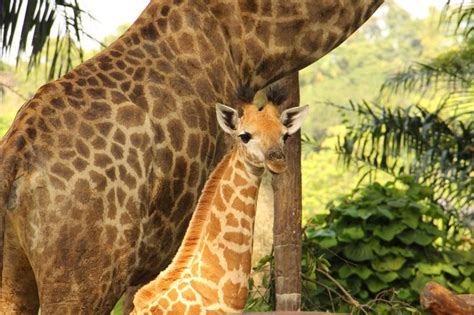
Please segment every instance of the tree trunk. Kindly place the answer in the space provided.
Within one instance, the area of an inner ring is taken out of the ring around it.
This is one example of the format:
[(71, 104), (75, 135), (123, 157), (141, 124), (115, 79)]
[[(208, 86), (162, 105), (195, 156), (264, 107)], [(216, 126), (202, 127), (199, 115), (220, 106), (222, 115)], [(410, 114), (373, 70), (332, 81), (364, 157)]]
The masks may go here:
[(447, 314), (454, 315), (459, 315), (474, 314), (474, 304), (474, 295), (456, 295), (436, 282), (430, 281), (424, 287), (420, 295), (420, 300), (422, 307), (434, 315), (443, 315)]
[[(274, 250), (275, 260), (276, 310), (285, 310), (290, 311), (299, 310), (301, 305), (301, 280), (300, 276), (301, 254), (301, 211), (302, 207), (301, 200), (301, 152), (300, 131), (288, 139), (286, 147), (286, 156), (288, 165), (288, 169), (285, 173), (278, 175), (274, 175), (272, 184), (274, 193)], [(282, 104), (281, 110), (299, 105), (299, 89), (298, 74), (297, 72), (276, 82), (289, 93), (287, 101)]]

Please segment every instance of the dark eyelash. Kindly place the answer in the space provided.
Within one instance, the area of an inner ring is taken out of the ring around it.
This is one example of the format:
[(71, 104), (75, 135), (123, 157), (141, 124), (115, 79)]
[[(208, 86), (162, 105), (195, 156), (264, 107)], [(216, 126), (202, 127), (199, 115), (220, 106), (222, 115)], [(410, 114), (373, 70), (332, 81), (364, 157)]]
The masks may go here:
[(240, 138), (243, 143), (248, 143), (252, 137), (250, 133), (245, 132), (245, 133), (239, 135)]

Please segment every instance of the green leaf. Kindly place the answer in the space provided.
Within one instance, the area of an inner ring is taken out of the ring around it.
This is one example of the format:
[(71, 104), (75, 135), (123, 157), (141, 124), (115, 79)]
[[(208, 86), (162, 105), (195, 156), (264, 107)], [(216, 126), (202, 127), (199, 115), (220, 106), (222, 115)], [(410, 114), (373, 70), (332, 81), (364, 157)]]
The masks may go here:
[(399, 276), (404, 279), (410, 279), (415, 273), (415, 269), (412, 267), (404, 267), (397, 271)]
[(426, 276), (423, 274), (419, 272), (418, 271), (415, 277), (410, 283), (410, 288), (416, 292), (420, 292), (426, 284), (427, 282), (431, 280), (431, 278)]
[(346, 264), (339, 268), (338, 273), (340, 277), (345, 279), (352, 275), (356, 274), (358, 277), (364, 280), (368, 278), (373, 273), (368, 267), (359, 265), (354, 266), (350, 266)]
[(385, 217), (390, 220), (393, 220), (394, 218), (394, 216), (390, 210), (386, 205), (379, 205), (381, 206), (377, 206), (377, 209), (376, 207), (378, 214), (379, 214)]
[(440, 275), (442, 271), (442, 264), (436, 263), (438, 264), (419, 263), (417, 265), (418, 268), (423, 274), (428, 275)]
[(337, 239), (334, 237), (331, 238), (327, 237), (326, 238), (322, 238), (318, 243), (320, 247), (325, 249), (335, 247), (338, 243)]
[(344, 229), (343, 232), (343, 236), (346, 236), (353, 240), (358, 240), (364, 238), (365, 234), (364, 231), (361, 226), (352, 226), (354, 227), (349, 227)]
[(402, 300), (409, 300), (413, 298), (413, 297), (417, 295), (418, 294), (414, 294), (413, 291), (407, 288), (402, 288), (404, 289), (399, 290), (397, 294), (398, 297)]
[(371, 264), (373, 269), (380, 272), (394, 271), (398, 270), (403, 266), (406, 261), (407, 260), (403, 257), (390, 255), (391, 256), (386, 256), (380, 259), (372, 261)]
[(390, 241), (397, 235), (406, 229), (406, 225), (400, 222), (394, 222), (389, 225), (383, 226), (377, 226), (374, 230), (374, 235), (375, 235), (382, 239), (386, 241)]
[(380, 292), (380, 291), (389, 287), (388, 283), (383, 282), (376, 277), (372, 276), (365, 282), (369, 290), (374, 293)]
[(455, 277), (459, 277), (460, 273), (459, 273), (458, 269), (457, 269), (450, 264), (442, 264), (442, 269), (444, 272), (449, 274)]
[(412, 249), (408, 248), (392, 247), (391, 249), (390, 247), (390, 252), (396, 255), (400, 255), (407, 258), (411, 258), (415, 256)]
[(420, 215), (412, 209), (411, 208), (407, 208), (402, 211), (403, 216), (402, 217), (402, 222), (406, 224), (409, 227), (413, 229), (416, 229), (421, 219)]
[(373, 259), (375, 257), (373, 251), (373, 245), (369, 243), (359, 242), (354, 242), (354, 243), (344, 247), (343, 252), (344, 256), (349, 259), (357, 262), (369, 260)]
[(463, 265), (458, 267), (459, 271), (465, 276), (469, 276), (473, 274), (474, 270), (474, 265)]
[(424, 232), (419, 230), (405, 230), (405, 231), (398, 235), (397, 238), (401, 240), (404, 244), (410, 245), (414, 243), (424, 246), (430, 244), (434, 241), (435, 237), (428, 235)]
[(395, 280), (396, 279), (398, 279), (398, 274), (392, 271), (391, 272), (383, 273), (375, 273), (375, 274), (380, 280), (384, 282), (389, 283)]

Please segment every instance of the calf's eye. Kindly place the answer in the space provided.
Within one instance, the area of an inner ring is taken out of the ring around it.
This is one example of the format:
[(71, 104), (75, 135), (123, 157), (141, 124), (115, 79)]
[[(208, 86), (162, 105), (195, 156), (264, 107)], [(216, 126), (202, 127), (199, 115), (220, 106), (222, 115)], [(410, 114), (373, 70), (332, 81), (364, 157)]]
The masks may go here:
[(242, 142), (244, 143), (248, 143), (251, 139), (252, 137), (250, 133), (245, 132), (245, 133), (240, 134), (239, 136)]

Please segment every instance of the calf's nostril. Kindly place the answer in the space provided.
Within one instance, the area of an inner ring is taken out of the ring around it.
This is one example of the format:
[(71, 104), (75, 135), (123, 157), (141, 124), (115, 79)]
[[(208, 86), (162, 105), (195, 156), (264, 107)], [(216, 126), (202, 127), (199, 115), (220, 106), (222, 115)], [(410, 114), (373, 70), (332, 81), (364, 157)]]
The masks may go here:
[(268, 158), (270, 160), (283, 160), (285, 159), (285, 155), (280, 151), (273, 151), (269, 153)]

